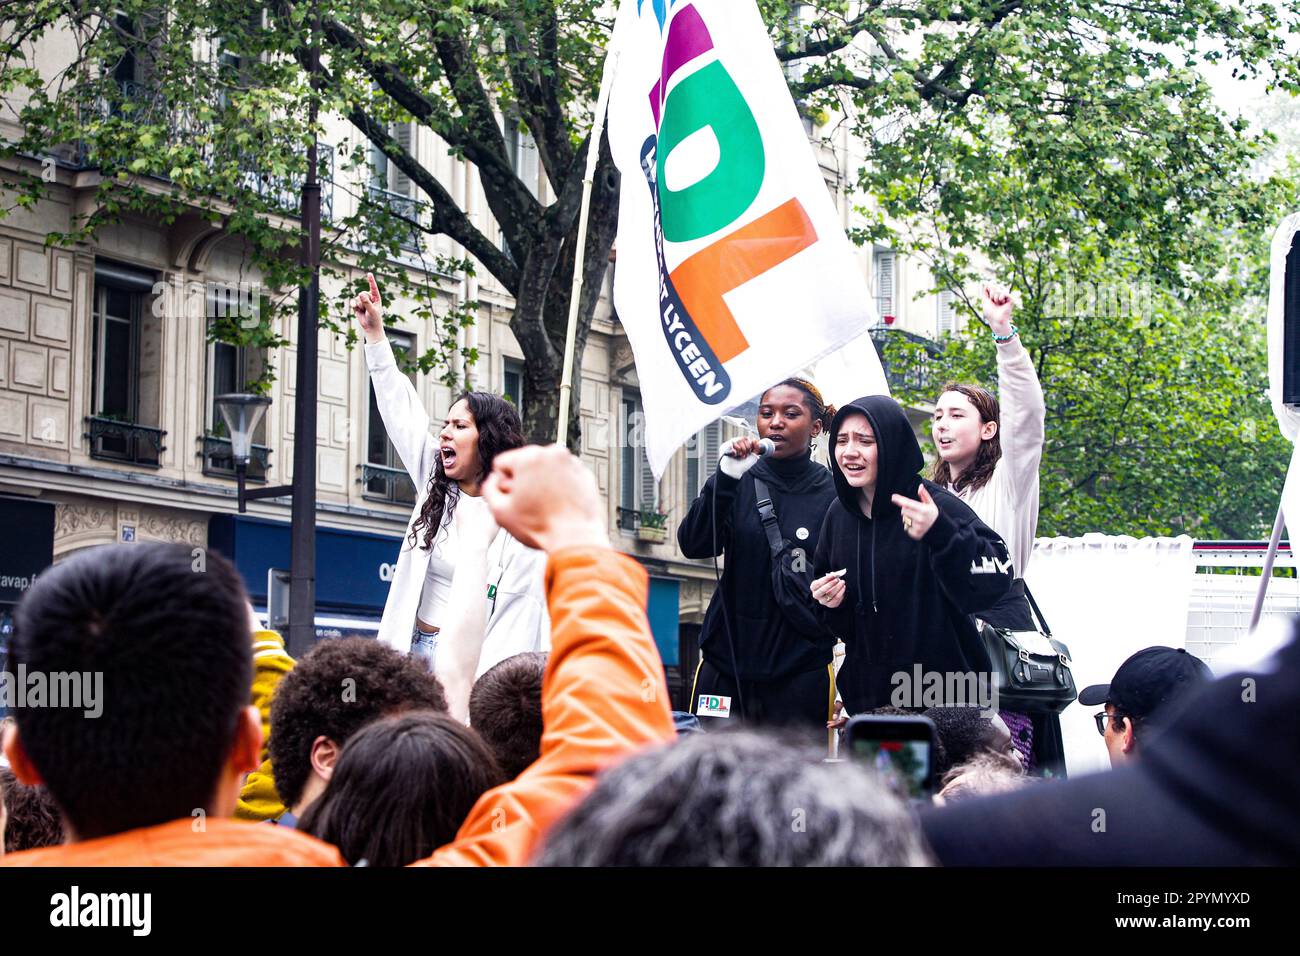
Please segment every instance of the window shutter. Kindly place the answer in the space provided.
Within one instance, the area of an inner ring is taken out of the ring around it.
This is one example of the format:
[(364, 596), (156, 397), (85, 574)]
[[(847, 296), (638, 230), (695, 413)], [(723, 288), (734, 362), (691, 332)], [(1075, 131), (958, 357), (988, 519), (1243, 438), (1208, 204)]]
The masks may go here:
[(639, 488), (640, 496), (639, 507), (644, 510), (653, 510), (657, 502), (657, 484), (650, 466), (644, 446), (637, 448), (637, 458), (639, 470)]
[(939, 293), (937, 303), (937, 334), (941, 336), (945, 334), (951, 334), (956, 332), (956, 304), (954, 294), (948, 290), (944, 290)]
[[(415, 159), (416, 153), (414, 142), (414, 124), (409, 122), (395, 124), (392, 135), (397, 144), (405, 150)], [(411, 196), (411, 179), (394, 163), (391, 168), (392, 174), (392, 191), (403, 196)]]
[(706, 427), (703, 433), (703, 439), (700, 444), (703, 457), (701, 473), (702, 474), (701, 485), (711, 477), (716, 470), (722, 441), (722, 427), (721, 422), (715, 422)]
[(882, 318), (886, 315), (896, 315), (894, 302), (895, 294), (895, 254), (891, 252), (878, 251), (876, 255), (877, 302)]

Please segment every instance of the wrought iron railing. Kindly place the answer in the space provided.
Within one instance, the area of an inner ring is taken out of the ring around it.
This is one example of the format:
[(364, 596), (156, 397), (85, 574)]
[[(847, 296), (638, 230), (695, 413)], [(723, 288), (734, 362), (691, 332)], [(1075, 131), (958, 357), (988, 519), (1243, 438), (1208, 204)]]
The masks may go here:
[(84, 420), (89, 428), (83, 437), (90, 442), (90, 454), (92, 458), (124, 462), (155, 468), (160, 467), (160, 455), (167, 448), (161, 443), (167, 432), (161, 429), (109, 418), (88, 415)]
[[(193, 104), (169, 103), (155, 84), (122, 81), (118, 86), (119, 96), (112, 100), (101, 100), (99, 107), (100, 115), (129, 119), (136, 122), (165, 123), (171, 139), (177, 142), (195, 137), (203, 125)], [(240, 162), (240, 185), (285, 213), (297, 216), (301, 207), (301, 189), (306, 176), (302, 172), (277, 175), (261, 170), (251, 158)], [(330, 143), (319, 142), (317, 148), (319, 164), (324, 168), (318, 171), (321, 188), (321, 215), (324, 222), (333, 219), (334, 148)], [(86, 141), (80, 141), (73, 146), (71, 160), (75, 166), (86, 167), (95, 163)], [(208, 146), (203, 152), (204, 163), (214, 163), (218, 150)]]
[[(198, 439), (201, 444), (200, 456), (203, 458), (203, 474), (234, 477), (236, 473), (230, 439), (205, 434)], [(246, 480), (255, 483), (265, 483), (270, 466), (269, 459), (272, 450), (267, 446), (254, 444), (250, 447), (252, 453), (246, 471)]]
[(636, 509), (629, 509), (618, 506), (617, 511), (618, 524), (620, 531), (629, 532), (636, 532), (640, 527), (640, 511)]
[[(929, 338), (899, 329), (891, 329), (883, 325), (870, 328), (869, 334), (880, 358), (890, 390), (905, 391), (928, 391), (932, 387), (930, 360), (942, 354), (942, 347)], [(906, 359), (895, 356), (892, 361), (886, 355), (888, 342), (900, 340), (921, 347), (910, 351)]]
[(416, 499), (415, 486), (408, 473), (404, 469), (394, 468), (372, 463), (364, 463), (357, 466), (360, 474), (357, 482), (363, 485), (363, 498), (391, 503), (413, 505)]
[(370, 184), (367, 188), (367, 196), (370, 202), (385, 206), (392, 215), (411, 221), (410, 227), (401, 230), (399, 244), (402, 249), (417, 252), (422, 248), (422, 231), (416, 223), (422, 223), (423, 205), (418, 199)]

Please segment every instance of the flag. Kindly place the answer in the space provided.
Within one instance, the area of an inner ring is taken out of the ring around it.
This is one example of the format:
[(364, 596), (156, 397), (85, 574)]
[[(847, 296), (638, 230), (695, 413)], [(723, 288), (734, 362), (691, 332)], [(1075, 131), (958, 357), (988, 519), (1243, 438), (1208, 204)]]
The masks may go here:
[[(610, 48), (615, 57), (607, 119), (611, 151), (622, 176), (614, 289), (615, 309), (632, 345), (642, 395), (647, 459), (657, 479), (678, 447), (710, 422), (863, 333), (871, 319), (869, 295), (754, 0), (623, 0)], [(862, 357), (858, 395), (887, 392), (883, 372), (873, 348)]]

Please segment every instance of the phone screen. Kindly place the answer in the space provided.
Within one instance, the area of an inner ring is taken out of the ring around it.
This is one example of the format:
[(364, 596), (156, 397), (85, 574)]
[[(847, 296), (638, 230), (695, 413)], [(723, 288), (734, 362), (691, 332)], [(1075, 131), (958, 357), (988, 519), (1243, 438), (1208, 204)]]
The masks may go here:
[(868, 762), (897, 794), (913, 799), (926, 799), (933, 793), (933, 775), (934, 725), (928, 718), (864, 715), (850, 720), (846, 733), (850, 753), (856, 759)]

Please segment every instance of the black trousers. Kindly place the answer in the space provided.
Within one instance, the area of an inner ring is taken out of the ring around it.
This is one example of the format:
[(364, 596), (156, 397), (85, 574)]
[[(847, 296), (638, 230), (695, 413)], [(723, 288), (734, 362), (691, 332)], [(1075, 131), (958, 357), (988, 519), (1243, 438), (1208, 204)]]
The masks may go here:
[[(835, 693), (833, 665), (828, 664), (817, 669), (765, 681), (745, 680), (741, 682), (738, 694), (736, 678), (702, 659), (697, 669), (690, 702), (691, 712), (696, 713), (704, 730), (715, 730), (721, 726), (744, 722), (752, 725), (808, 727), (825, 731), (827, 722), (832, 716)], [(697, 715), (700, 696), (731, 697), (731, 714), (728, 718)]]

